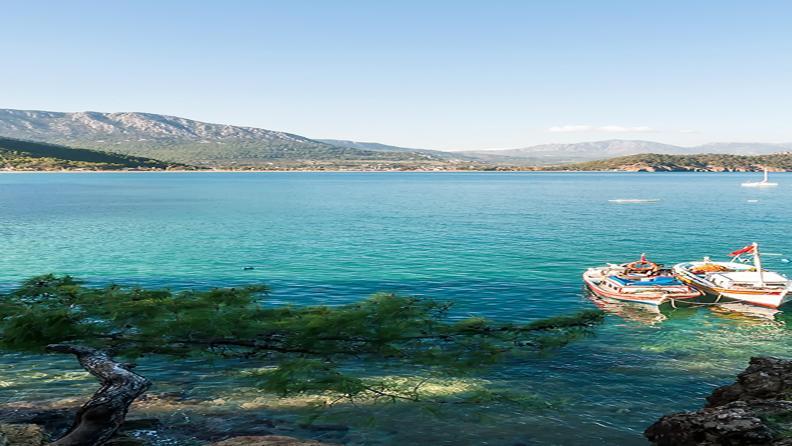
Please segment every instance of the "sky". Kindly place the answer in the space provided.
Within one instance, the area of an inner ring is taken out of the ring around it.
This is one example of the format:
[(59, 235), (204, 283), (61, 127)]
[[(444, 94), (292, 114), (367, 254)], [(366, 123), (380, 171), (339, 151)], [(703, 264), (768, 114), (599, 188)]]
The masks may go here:
[(175, 115), (203, 121), (268, 128), (312, 137), (374, 141), (401, 146), (450, 150), (524, 147), (541, 143), (620, 139), (643, 139), (683, 145), (720, 141), (792, 142), (792, 1), (674, 1), (553, 0), (541, 1), (388, 0), (188, 1), (82, 1), (0, 0), (0, 108), (64, 111), (137, 111)]

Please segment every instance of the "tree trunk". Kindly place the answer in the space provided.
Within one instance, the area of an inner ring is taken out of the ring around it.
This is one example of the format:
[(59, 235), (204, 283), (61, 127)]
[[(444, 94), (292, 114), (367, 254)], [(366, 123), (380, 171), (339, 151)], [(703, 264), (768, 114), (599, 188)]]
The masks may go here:
[(53, 344), (46, 347), (49, 351), (75, 354), (81, 365), (101, 382), (101, 388), (78, 410), (74, 423), (64, 436), (48, 446), (95, 446), (102, 445), (110, 439), (123, 423), (129, 407), (132, 402), (149, 388), (151, 384), (149, 380), (131, 371), (133, 365), (123, 364), (113, 360), (109, 353), (91, 348), (62, 344)]

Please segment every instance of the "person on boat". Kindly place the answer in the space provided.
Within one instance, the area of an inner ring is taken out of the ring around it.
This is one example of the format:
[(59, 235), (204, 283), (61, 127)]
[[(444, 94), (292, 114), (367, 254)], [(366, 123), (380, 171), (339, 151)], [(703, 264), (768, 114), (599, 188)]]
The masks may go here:
[(625, 268), (625, 274), (630, 275), (639, 275), (649, 277), (657, 274), (660, 270), (660, 266), (653, 262), (647, 260), (645, 254), (642, 254), (640, 260), (627, 264)]

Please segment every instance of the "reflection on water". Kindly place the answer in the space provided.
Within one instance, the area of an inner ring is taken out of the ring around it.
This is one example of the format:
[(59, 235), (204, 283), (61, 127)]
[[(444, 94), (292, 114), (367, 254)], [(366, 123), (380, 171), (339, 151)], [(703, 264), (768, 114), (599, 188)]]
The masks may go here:
[(777, 316), (782, 314), (779, 309), (770, 308), (755, 306), (736, 302), (732, 303), (721, 304), (711, 307), (711, 310), (720, 314), (726, 317), (730, 317), (736, 320), (748, 322), (752, 320), (768, 320), (775, 321)]
[[(763, 324), (769, 321), (777, 322), (777, 316), (783, 315), (782, 311), (778, 309), (756, 306), (737, 302), (729, 303), (715, 303), (677, 302), (675, 306), (669, 303), (659, 306), (621, 301), (597, 296), (589, 292), (585, 293), (596, 307), (606, 312), (620, 317), (626, 320), (649, 325), (658, 324), (672, 317), (681, 318), (691, 315), (693, 311), (705, 308), (720, 317), (727, 318), (737, 322), (749, 324), (754, 323)], [(783, 321), (777, 323), (783, 326)]]
[[(612, 299), (598, 297), (592, 293), (586, 292), (587, 296), (595, 306), (608, 313), (616, 315), (628, 321), (632, 321), (649, 325), (653, 325), (661, 322), (667, 319), (667, 315), (657, 306), (644, 304), (624, 302)], [(667, 313), (670, 306), (663, 306)]]

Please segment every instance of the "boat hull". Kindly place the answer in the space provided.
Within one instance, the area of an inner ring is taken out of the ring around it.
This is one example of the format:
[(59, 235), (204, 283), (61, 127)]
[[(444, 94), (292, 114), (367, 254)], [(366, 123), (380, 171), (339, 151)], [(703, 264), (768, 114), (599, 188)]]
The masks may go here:
[(743, 187), (760, 188), (773, 187), (777, 187), (779, 183), (765, 182), (750, 182), (748, 183), (742, 183), (741, 186)]
[(712, 283), (682, 268), (674, 267), (674, 273), (677, 279), (684, 283), (699, 290), (715, 300), (713, 302), (741, 302), (764, 307), (776, 309), (790, 301), (791, 296), (789, 286), (785, 289), (773, 290), (766, 290), (732, 289), (719, 287)]
[(603, 283), (593, 278), (588, 274), (584, 274), (583, 278), (586, 285), (592, 294), (598, 297), (616, 300), (622, 302), (632, 303), (655, 306), (660, 306), (667, 303), (674, 304), (678, 301), (688, 301), (700, 297), (701, 293), (697, 292), (685, 293), (676, 293), (672, 296), (666, 291), (635, 293), (622, 293), (606, 289), (601, 284)]

